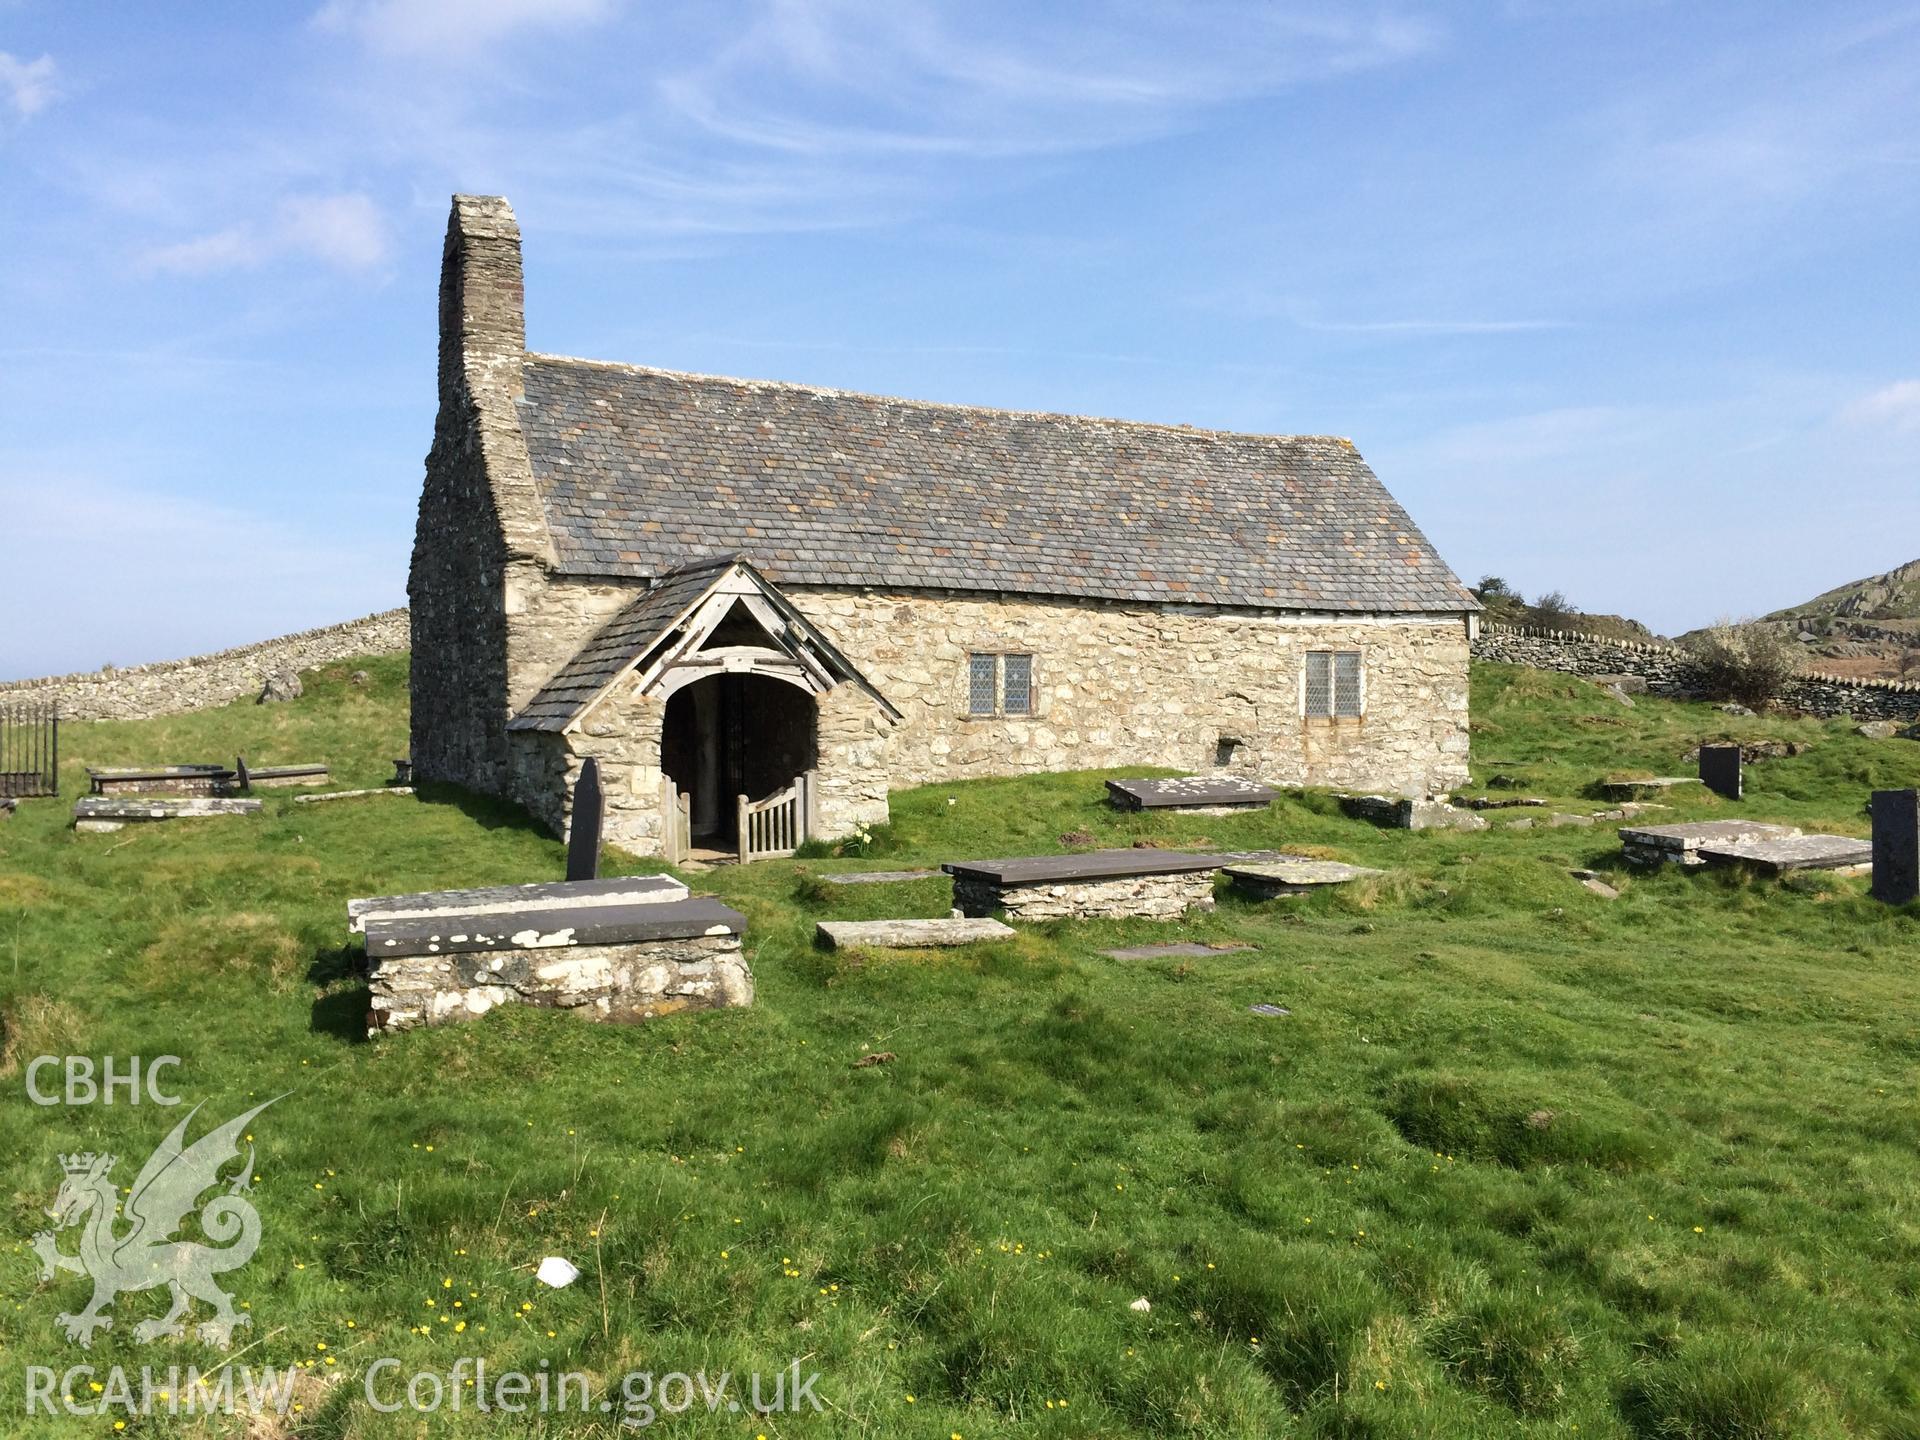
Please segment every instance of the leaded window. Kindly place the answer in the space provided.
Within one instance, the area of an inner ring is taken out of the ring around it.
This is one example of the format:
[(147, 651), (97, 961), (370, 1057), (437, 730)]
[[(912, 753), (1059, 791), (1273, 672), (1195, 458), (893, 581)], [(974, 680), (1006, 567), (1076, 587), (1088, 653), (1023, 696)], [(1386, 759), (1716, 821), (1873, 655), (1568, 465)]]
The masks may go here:
[(969, 661), (968, 714), (990, 716), (996, 712), (997, 670), (998, 657), (991, 655), (973, 655)]
[(1335, 652), (1334, 662), (1333, 713), (1340, 717), (1358, 717), (1362, 711), (1361, 656), (1359, 652)]
[(1355, 718), (1364, 714), (1364, 692), (1362, 654), (1357, 651), (1309, 651), (1305, 657), (1304, 682), (1304, 715), (1318, 718)]
[(1032, 656), (1023, 654), (1010, 654), (1003, 657), (1003, 708), (1008, 715), (1027, 715), (1032, 711)]
[(1024, 653), (1012, 654), (974, 654), (969, 656), (967, 712), (971, 716), (1032, 715), (1034, 708), (1033, 675), (1033, 655)]

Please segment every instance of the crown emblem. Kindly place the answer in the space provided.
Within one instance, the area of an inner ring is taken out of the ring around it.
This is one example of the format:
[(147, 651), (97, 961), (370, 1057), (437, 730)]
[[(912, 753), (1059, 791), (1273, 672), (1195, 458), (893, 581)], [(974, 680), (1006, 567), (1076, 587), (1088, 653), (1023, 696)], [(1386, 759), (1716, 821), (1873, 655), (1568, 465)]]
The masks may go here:
[(114, 1158), (110, 1156), (102, 1157), (93, 1152), (62, 1154), (58, 1158), (65, 1172), (70, 1175), (81, 1175), (91, 1173), (97, 1160), (105, 1160), (102, 1169), (110, 1169)]

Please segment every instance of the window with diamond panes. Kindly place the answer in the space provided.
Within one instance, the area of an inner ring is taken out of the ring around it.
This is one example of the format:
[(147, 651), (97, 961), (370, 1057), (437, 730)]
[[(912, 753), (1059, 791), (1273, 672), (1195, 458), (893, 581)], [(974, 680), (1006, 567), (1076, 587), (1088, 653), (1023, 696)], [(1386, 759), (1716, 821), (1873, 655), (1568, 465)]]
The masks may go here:
[(1308, 652), (1305, 658), (1305, 714), (1310, 717), (1326, 717), (1332, 714), (1331, 652)]
[(974, 715), (991, 715), (996, 712), (997, 688), (997, 657), (992, 655), (973, 655), (969, 661), (968, 713)]
[(1032, 655), (1010, 654), (1002, 657), (1003, 673), (1003, 709), (1008, 715), (1026, 715), (1032, 712)]
[(1334, 659), (1333, 712), (1337, 717), (1358, 717), (1362, 712), (1361, 656), (1359, 652), (1335, 652)]
[(1362, 652), (1311, 651), (1305, 655), (1304, 690), (1304, 714), (1309, 717), (1330, 718), (1357, 718), (1364, 712)]

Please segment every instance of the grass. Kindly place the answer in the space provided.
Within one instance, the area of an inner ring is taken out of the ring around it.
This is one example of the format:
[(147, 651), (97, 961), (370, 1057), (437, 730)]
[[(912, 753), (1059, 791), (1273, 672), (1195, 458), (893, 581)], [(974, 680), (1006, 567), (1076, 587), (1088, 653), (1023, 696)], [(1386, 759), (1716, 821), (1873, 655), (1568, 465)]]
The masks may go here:
[[(303, 1436), (618, 1434), (617, 1416), (377, 1415), (357, 1382), (375, 1356), (442, 1373), (461, 1354), (500, 1370), (583, 1370), (607, 1386), (627, 1371), (819, 1371), (823, 1416), (662, 1415), (668, 1433), (691, 1436), (1371, 1436), (1793, 1437), (1920, 1436), (1920, 1008), (1913, 985), (1920, 915), (1873, 903), (1858, 879), (1623, 873), (1610, 828), (1379, 832), (1310, 794), (1232, 818), (1117, 815), (1089, 774), (982, 781), (901, 793), (870, 854), (719, 869), (689, 878), (745, 911), (760, 999), (752, 1009), (609, 1028), (524, 1010), (366, 1043), (343, 906), (351, 895), (557, 877), (563, 852), (511, 809), (440, 793), (301, 807), (270, 791), (264, 816), (77, 837), (65, 823), (82, 765), (196, 759), (331, 760), (337, 784), (377, 784), (405, 743), (404, 659), (314, 673), (297, 704), (68, 729), (66, 802), (29, 802), (0, 829), (0, 996), (7, 1022), (0, 1165), (12, 1242), (0, 1255), (5, 1433), (111, 1434), (111, 1419), (23, 1419), (21, 1366), (211, 1364), (200, 1346), (135, 1345), (128, 1331), (159, 1299), (128, 1294), (91, 1352), (65, 1342), (53, 1319), (86, 1299), (76, 1276), (44, 1284), (27, 1245), (59, 1181), (59, 1152), (112, 1149), (123, 1185), (183, 1111), (125, 1104), (42, 1108), (25, 1103), (21, 1067), (35, 1054), (181, 1056), (167, 1084), (217, 1122), (286, 1091), (258, 1120), (262, 1248), (229, 1282), (255, 1319), (245, 1363), (310, 1364), (289, 1429)], [(1237, 902), (1183, 923), (1049, 924), (967, 951), (886, 956), (816, 950), (815, 920), (945, 913), (946, 882), (831, 888), (818, 874), (1059, 848), (1076, 831), (1096, 842), (1285, 846), (1389, 869), (1388, 878), (1303, 902)], [(1704, 737), (1797, 739), (1805, 753), (1751, 767), (1745, 802), (1686, 797), (1672, 818), (1742, 814), (1862, 834), (1867, 789), (1920, 782), (1920, 744), (1860, 740), (1843, 722), (1732, 719), (1709, 707), (1644, 700), (1632, 711), (1569, 678), (1490, 665), (1475, 672), (1475, 781), (1503, 775), (1571, 810), (1607, 772), (1688, 773), (1679, 756)], [(1112, 962), (1101, 949), (1166, 937), (1258, 946), (1186, 962)], [(548, 1291), (529, 1272), (548, 1253), (581, 1265), (578, 1283)], [(155, 1416), (126, 1434), (224, 1434), (205, 1420)], [(1605, 902), (1567, 875), (1574, 866), (1607, 871), (1623, 895)]]

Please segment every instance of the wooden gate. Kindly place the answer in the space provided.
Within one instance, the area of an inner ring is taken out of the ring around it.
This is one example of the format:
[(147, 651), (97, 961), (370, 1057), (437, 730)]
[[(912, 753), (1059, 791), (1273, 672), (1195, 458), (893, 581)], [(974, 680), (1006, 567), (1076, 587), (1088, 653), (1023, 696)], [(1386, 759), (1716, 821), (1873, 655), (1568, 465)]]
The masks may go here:
[(672, 777), (662, 775), (662, 816), (663, 832), (662, 855), (669, 864), (679, 864), (691, 856), (692, 847), (690, 795), (681, 792)]
[(809, 770), (797, 777), (792, 784), (761, 800), (753, 801), (744, 795), (737, 796), (737, 846), (739, 862), (743, 864), (756, 860), (791, 856), (810, 833), (814, 774)]
[(58, 714), (56, 704), (39, 702), (22, 702), (0, 706), (0, 797), (37, 797), (58, 795)]

